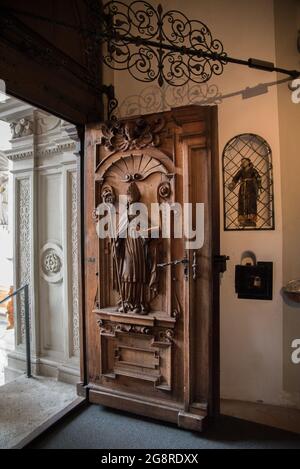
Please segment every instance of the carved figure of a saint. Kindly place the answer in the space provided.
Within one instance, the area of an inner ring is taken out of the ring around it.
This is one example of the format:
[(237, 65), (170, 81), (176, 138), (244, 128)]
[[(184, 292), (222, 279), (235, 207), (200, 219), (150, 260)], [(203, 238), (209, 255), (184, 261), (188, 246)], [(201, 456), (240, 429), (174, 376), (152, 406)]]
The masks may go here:
[[(136, 183), (133, 182), (129, 184), (127, 192), (127, 211), (120, 217), (113, 251), (115, 272), (114, 279), (115, 289), (117, 289), (120, 295), (119, 306), (119, 311), (128, 313), (145, 315), (149, 313), (151, 301), (157, 296), (158, 290), (157, 249), (157, 240), (152, 236), (158, 236), (159, 227), (151, 227), (145, 230), (141, 226), (139, 230), (132, 228), (131, 224), (132, 220), (136, 217), (136, 213), (132, 213), (131, 207), (140, 201), (141, 194)], [(156, 230), (156, 235), (152, 233)], [(148, 227), (148, 219), (146, 224)]]
[(257, 204), (261, 187), (261, 177), (259, 173), (255, 168), (253, 164), (249, 158), (242, 158), (240, 170), (239, 169), (232, 179), (232, 181), (228, 186), (229, 191), (233, 191), (238, 183), (240, 186), (238, 196), (238, 217), (239, 225), (243, 227), (256, 227), (257, 219)]

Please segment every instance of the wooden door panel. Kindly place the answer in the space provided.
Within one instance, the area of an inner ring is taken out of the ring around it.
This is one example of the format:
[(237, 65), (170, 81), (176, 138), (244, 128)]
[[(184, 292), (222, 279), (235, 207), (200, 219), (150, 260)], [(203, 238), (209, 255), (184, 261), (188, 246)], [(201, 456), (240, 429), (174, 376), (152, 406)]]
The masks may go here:
[[(218, 253), (218, 235), (214, 231), (219, 214), (218, 207), (217, 140), (217, 125), (216, 108), (189, 106), (164, 113), (125, 120), (112, 129), (102, 124), (90, 126), (86, 131), (85, 226), (86, 233), (85, 248), (85, 271), (87, 354), (87, 385), (91, 401), (174, 422), (183, 427), (201, 430), (206, 417), (213, 413), (219, 395), (215, 387), (213, 362), (218, 370), (212, 348), (217, 349), (218, 330), (214, 327), (214, 320), (217, 316), (218, 285), (213, 267), (213, 256)], [(147, 241), (141, 235), (138, 241), (124, 241), (121, 236), (123, 224), (127, 229), (131, 204), (136, 201), (143, 202), (149, 209), (154, 202), (169, 204), (205, 203), (205, 241), (202, 248), (187, 251), (184, 238), (163, 239), (162, 234), (162, 217), (157, 215), (154, 225), (160, 227), (158, 239)], [(117, 238), (98, 239), (96, 229), (101, 219), (99, 207), (102, 201), (109, 201), (118, 214)], [(119, 195), (128, 197), (125, 226)], [(175, 259), (185, 263), (171, 264)]]

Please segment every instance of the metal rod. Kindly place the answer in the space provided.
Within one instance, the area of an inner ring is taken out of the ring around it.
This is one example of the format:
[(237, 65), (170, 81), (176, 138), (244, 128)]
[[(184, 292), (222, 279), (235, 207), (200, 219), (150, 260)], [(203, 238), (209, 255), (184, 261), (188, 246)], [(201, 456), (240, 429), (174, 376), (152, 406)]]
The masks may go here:
[(234, 58), (226, 55), (227, 54), (222, 55), (217, 53), (199, 50), (167, 44), (140, 38), (141, 37), (129, 37), (115, 33), (113, 30), (109, 33), (102, 32), (101, 36), (109, 41), (110, 40), (121, 41), (138, 46), (143, 45), (147, 46), (179, 53), (185, 55), (194, 56), (200, 58), (209, 58), (213, 60), (218, 60), (223, 63), (232, 63), (270, 72), (276, 72), (288, 75), (293, 78), (298, 78), (300, 75), (300, 71), (287, 69), (276, 67), (273, 63), (252, 58), (247, 60)]
[(225, 64), (230, 63), (246, 66), (250, 68), (272, 72), (278, 72), (289, 76), (292, 78), (298, 78), (300, 75), (300, 71), (281, 68), (276, 66), (272, 63), (256, 59), (250, 58), (247, 60), (235, 58), (225, 55), (223, 56), (217, 53), (197, 50), (189, 48), (166, 44), (166, 43), (147, 40), (140, 37), (128, 37), (115, 32), (112, 24), (112, 29), (107, 33), (104, 31), (97, 31), (97, 32), (78, 26), (69, 24), (21, 10), (5, 7), (0, 9), (5, 13), (11, 13), (28, 16), (35, 19), (48, 22), (55, 25), (67, 28), (71, 28), (80, 34), (89, 35), (97, 39), (124, 41), (130, 44), (138, 45), (145, 45), (150, 47), (154, 47), (160, 50), (167, 50), (180, 53), (191, 56), (209, 58), (215, 60), (219, 60)]
[(32, 377), (31, 370), (31, 360), (30, 339), (30, 322), (29, 301), (29, 289), (28, 285), (25, 285), (24, 290), (25, 315), (25, 331), (26, 353), (26, 360), (27, 378), (31, 378)]
[(18, 289), (11, 294), (7, 296), (7, 297), (0, 301), (0, 305), (6, 302), (10, 299), (15, 296), (25, 288), (26, 287), (22, 287)]

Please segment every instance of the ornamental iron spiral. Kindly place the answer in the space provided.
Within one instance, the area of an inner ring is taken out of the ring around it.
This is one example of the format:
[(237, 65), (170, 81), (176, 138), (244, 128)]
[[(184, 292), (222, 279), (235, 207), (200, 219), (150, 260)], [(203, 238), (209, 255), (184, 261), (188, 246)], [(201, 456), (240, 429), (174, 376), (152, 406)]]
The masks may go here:
[(157, 80), (160, 86), (165, 82), (173, 86), (182, 86), (191, 81), (198, 84), (206, 82), (214, 75), (220, 75), (223, 71), (223, 67), (227, 62), (227, 56), (223, 49), (221, 41), (214, 39), (208, 27), (200, 21), (190, 20), (181, 12), (174, 10), (164, 13), (161, 4), (157, 8), (144, 1), (135, 1), (129, 5), (119, 1), (110, 1), (104, 7), (105, 24), (103, 34), (106, 39), (103, 59), (105, 64), (114, 70), (128, 70), (133, 77), (142, 82), (153, 82)]

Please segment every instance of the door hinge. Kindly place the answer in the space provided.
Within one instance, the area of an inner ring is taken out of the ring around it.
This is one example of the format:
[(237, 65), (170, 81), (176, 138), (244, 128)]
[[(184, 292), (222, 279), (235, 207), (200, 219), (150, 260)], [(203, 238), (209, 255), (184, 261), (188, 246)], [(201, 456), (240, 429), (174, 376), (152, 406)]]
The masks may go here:
[(220, 274), (226, 272), (227, 268), (227, 261), (230, 260), (230, 257), (225, 255), (215, 255), (214, 258), (214, 264)]

